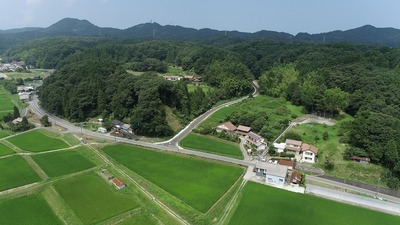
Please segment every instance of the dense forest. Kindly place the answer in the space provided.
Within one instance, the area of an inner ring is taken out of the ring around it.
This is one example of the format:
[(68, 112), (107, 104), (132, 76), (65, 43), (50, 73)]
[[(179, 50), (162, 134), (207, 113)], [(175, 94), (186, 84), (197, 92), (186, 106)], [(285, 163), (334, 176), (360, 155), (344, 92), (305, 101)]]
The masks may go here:
[[(88, 118), (101, 115), (108, 119), (118, 118), (129, 122), (138, 134), (153, 136), (167, 136), (173, 133), (166, 121), (165, 107), (171, 108), (176, 116), (186, 122), (210, 108), (218, 100), (245, 95), (251, 92), (250, 80), (259, 79), (262, 94), (285, 99), (297, 105), (303, 105), (308, 112), (328, 117), (334, 117), (344, 111), (355, 117), (354, 121), (341, 128), (341, 141), (349, 144), (344, 157), (350, 157), (354, 155), (370, 157), (372, 161), (389, 168), (391, 172), (388, 176), (388, 185), (393, 188), (400, 188), (400, 141), (398, 137), (400, 133), (400, 90), (400, 50), (394, 48), (348, 44), (344, 43), (332, 44), (308, 44), (290, 41), (250, 40), (227, 38), (200, 43), (177, 41), (148, 41), (126, 40), (106, 38), (79, 38), (56, 38), (35, 40), (9, 49), (4, 55), (6, 59), (15, 59), (24, 60), (37, 67), (57, 68), (56, 72), (45, 81), (40, 95), (43, 107), (52, 112), (75, 121), (82, 121)], [(187, 89), (187, 81), (171, 82), (165, 80), (154, 72), (164, 73), (167, 65), (173, 65), (202, 76), (204, 82), (213, 87), (207, 94), (200, 87), (190, 94)], [(127, 73), (126, 68), (144, 72), (143, 76), (132, 76)]]

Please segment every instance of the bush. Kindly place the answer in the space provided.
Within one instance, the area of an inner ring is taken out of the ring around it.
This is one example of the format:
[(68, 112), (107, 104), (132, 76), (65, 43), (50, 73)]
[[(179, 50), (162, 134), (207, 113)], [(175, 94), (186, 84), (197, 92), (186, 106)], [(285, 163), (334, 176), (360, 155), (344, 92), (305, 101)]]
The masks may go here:
[(333, 157), (331, 156), (333, 155), (328, 155), (325, 160), (324, 164), (324, 168), (330, 171), (334, 169), (335, 166)]
[(329, 139), (329, 135), (327, 131), (326, 130), (323, 134), (323, 140), (328, 140)]
[(302, 140), (301, 136), (297, 133), (293, 131), (290, 131), (285, 134), (285, 139), (291, 139), (295, 140), (302, 141)]

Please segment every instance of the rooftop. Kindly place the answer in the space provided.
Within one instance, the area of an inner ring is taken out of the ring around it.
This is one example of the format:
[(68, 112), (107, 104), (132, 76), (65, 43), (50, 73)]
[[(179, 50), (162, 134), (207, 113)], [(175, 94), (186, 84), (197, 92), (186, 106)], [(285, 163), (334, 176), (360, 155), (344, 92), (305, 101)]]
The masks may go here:
[(287, 166), (283, 166), (278, 164), (267, 163), (263, 162), (259, 162), (256, 164), (256, 168), (264, 169), (266, 172), (266, 174), (272, 175), (280, 177), (286, 177), (287, 171)]
[(285, 143), (288, 145), (294, 145), (301, 146), (302, 145), (302, 141), (299, 141), (290, 139), (286, 139)]
[(243, 126), (244, 125), (239, 125), (237, 128), (238, 131), (247, 132), (249, 132), (251, 129), (251, 127)]

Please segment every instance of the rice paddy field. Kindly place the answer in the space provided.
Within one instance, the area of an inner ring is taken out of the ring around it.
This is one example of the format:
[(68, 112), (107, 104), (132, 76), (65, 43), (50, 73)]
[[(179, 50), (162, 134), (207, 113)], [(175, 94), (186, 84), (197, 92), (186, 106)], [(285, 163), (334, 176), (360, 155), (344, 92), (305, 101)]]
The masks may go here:
[(113, 145), (102, 148), (102, 150), (116, 161), (175, 196), (185, 202), (185, 203), (203, 213), (210, 209), (213, 204), (224, 195), (227, 191), (243, 173), (243, 169), (239, 167), (231, 166), (179, 155), (166, 153), (144, 149), (138, 147), (125, 145)]
[(95, 166), (95, 164), (89, 160), (79, 153), (79, 149), (74, 150), (55, 152), (45, 154), (33, 155), (32, 157), (34, 160), (43, 170), (49, 177), (55, 177), (73, 173), (85, 170), (91, 168)]
[(11, 154), (15, 153), (12, 149), (0, 142), (0, 156), (10, 155)]
[(49, 224), (54, 225), (63, 224), (57, 217), (43, 197), (39, 193), (34, 195), (24, 196), (22, 197), (0, 201), (0, 224), (9, 225), (15, 224), (16, 225), (21, 225), (25, 224), (34, 225), (42, 225)]
[(0, 191), (1, 191), (17, 187), (36, 182), (41, 180), (37, 174), (21, 156), (14, 156), (0, 159), (0, 169), (1, 173), (0, 178)]
[(135, 198), (120, 193), (124, 190), (118, 190), (119, 193), (101, 177), (95, 174), (90, 174), (88, 175), (75, 177), (58, 182), (54, 185), (57, 191), (84, 224), (95, 224), (138, 207), (139, 205)]
[(180, 141), (180, 146), (190, 149), (199, 150), (211, 153), (228, 156), (241, 159), (243, 158), (243, 156), (238, 143), (226, 141), (218, 138), (191, 133)]
[(389, 225), (400, 224), (400, 217), (366, 209), (313, 196), (295, 193), (271, 187), (261, 184), (250, 182), (244, 188), (238, 205), (233, 215), (230, 220), (229, 224), (234, 225), (242, 224), (263, 225), (285, 225), (289, 224), (304, 225), (373, 225)]
[(39, 130), (33, 130), (10, 138), (8, 139), (7, 140), (14, 145), (23, 150), (34, 152), (39, 152), (65, 148), (70, 147), (66, 142), (61, 139), (55, 138), (50, 137), (44, 134)]

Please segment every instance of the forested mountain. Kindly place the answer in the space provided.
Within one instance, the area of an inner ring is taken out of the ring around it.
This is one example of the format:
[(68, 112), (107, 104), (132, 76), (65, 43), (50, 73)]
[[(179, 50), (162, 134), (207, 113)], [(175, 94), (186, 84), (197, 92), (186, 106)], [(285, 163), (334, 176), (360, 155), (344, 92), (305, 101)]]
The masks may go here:
[(106, 28), (102, 28), (95, 25), (86, 20), (82, 20), (70, 18), (65, 18), (46, 28), (28, 28), (5, 30), (0, 30), (0, 54), (4, 52), (11, 46), (30, 40), (47, 37), (74, 36), (97, 37), (109, 37), (147, 39), (178, 40), (201, 41), (201, 42), (229, 37), (239, 39), (261, 39), (288, 40), (315, 43), (347, 42), (367, 44), (376, 44), (393, 47), (400, 47), (400, 30), (392, 28), (376, 28), (369, 25), (345, 31), (334, 31), (325, 33), (317, 34), (300, 33), (295, 36), (284, 32), (268, 31), (264, 30), (253, 33), (234, 31), (221, 31), (207, 28), (201, 29), (188, 28), (180, 26), (170, 25), (162, 25), (155, 23), (144, 23), (126, 29)]

